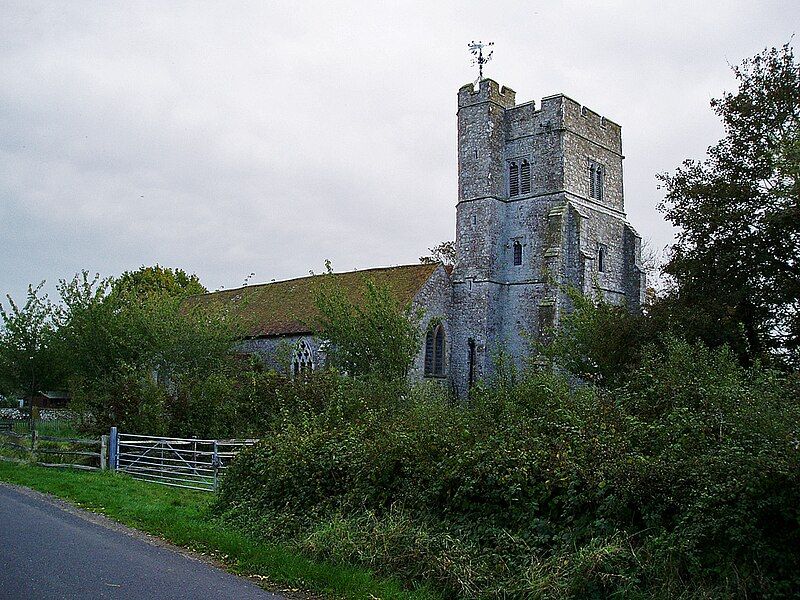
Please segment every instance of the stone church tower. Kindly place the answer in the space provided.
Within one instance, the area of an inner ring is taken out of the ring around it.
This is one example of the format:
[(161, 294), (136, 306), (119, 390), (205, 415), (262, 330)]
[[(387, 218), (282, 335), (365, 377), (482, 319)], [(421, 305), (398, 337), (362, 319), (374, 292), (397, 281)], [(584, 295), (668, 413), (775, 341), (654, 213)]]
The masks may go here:
[[(565, 290), (572, 286), (586, 293), (601, 292), (608, 299), (636, 310), (642, 305), (645, 280), (640, 264), (640, 238), (627, 221), (624, 213), (621, 130), (616, 124), (563, 95), (546, 96), (538, 107), (533, 101), (516, 105), (514, 91), (485, 78), (477, 88), (469, 83), (458, 91), (458, 170), (459, 193), (456, 214), (456, 264), (451, 272), (440, 264), (411, 264), (334, 274), (342, 293), (357, 302), (368, 280), (389, 290), (402, 305), (411, 305), (424, 315), (419, 327), (424, 341), (408, 375), (450, 385), (464, 398), (471, 384), (491, 375), (495, 353), (501, 350), (520, 366), (532, 355), (532, 341), (545, 340), (571, 305)], [(223, 303), (240, 312), (250, 328), (237, 347), (238, 352), (260, 356), (268, 366), (295, 376), (327, 366), (327, 344), (314, 325), (320, 313), (314, 298), (321, 276), (311, 276), (217, 292), (191, 298), (188, 303)]]
[(458, 138), (459, 192), (456, 223), (457, 262), (452, 275), (453, 292), (450, 325), (450, 379), (462, 395), (471, 383), (491, 374), (494, 350), (501, 348), (519, 363), (530, 354), (530, 340), (545, 337), (570, 305), (563, 287), (573, 286), (587, 293), (598, 289), (612, 302), (625, 302), (633, 311), (641, 308), (645, 282), (640, 263), (640, 237), (625, 218), (623, 195), (621, 127), (562, 94), (545, 97), (538, 108), (533, 101), (516, 105), (514, 91), (485, 78), (476, 90), (470, 83), (458, 91)]

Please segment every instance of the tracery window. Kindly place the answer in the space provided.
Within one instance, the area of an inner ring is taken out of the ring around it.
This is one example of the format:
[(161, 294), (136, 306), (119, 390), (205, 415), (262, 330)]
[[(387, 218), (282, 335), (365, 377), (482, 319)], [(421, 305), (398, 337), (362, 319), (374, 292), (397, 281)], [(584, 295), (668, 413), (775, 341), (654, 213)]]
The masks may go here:
[(313, 354), (310, 346), (306, 340), (301, 340), (296, 346), (293, 352), (291, 364), (292, 375), (296, 377), (309, 374), (314, 369)]
[(429, 328), (426, 337), (424, 371), (426, 376), (445, 376), (445, 353), (446, 343), (444, 327), (439, 323)]

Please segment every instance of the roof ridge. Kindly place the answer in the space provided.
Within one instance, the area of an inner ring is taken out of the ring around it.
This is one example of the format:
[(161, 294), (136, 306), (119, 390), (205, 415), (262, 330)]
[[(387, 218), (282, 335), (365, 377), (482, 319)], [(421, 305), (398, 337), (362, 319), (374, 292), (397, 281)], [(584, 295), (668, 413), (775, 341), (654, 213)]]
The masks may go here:
[[(223, 289), (188, 296), (187, 299), (201, 297), (221, 293), (228, 293), (263, 287), (278, 284), (310, 279), (329, 274), (327, 273), (321, 273), (317, 274), (309, 275), (280, 280), (241, 286), (235, 288)], [(431, 268), (432, 272), (443, 263), (412, 263), (412, 264), (388, 266), (386, 267), (372, 267), (365, 269), (357, 269), (350, 271), (333, 272), (332, 275), (344, 275), (358, 273), (365, 273), (377, 271), (384, 271), (407, 268)]]

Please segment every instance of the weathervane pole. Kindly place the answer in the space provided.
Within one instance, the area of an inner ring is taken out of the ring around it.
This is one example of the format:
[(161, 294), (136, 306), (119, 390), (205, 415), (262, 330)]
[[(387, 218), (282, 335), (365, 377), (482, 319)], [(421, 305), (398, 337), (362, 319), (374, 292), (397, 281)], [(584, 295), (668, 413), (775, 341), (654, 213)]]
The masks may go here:
[(484, 43), (481, 41), (475, 42), (474, 40), (468, 44), (470, 51), (474, 58), (472, 60), (472, 65), (478, 65), (479, 73), (478, 83), (483, 79), (483, 66), (491, 60), (493, 54), (493, 50), (489, 50), (488, 53), (484, 54), (483, 50), (494, 45), (493, 42)]

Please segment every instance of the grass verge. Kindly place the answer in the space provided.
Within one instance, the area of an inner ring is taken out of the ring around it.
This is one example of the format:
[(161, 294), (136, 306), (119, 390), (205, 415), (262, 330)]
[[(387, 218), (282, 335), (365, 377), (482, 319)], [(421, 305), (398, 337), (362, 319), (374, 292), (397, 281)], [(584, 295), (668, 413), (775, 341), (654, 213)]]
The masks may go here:
[(149, 484), (111, 473), (63, 471), (0, 461), (0, 480), (21, 485), (62, 498), (72, 503), (196, 552), (202, 552), (223, 563), (231, 572), (263, 578), (275, 588), (293, 589), (298, 588), (320, 593), (330, 597), (350, 599), (413, 600), (434, 600), (440, 596), (425, 588), (406, 590), (396, 581), (377, 578), (365, 569), (322, 563), (308, 559), (291, 550), (253, 538), (213, 519), (210, 512), (211, 494)]

